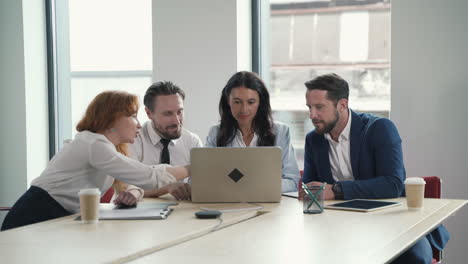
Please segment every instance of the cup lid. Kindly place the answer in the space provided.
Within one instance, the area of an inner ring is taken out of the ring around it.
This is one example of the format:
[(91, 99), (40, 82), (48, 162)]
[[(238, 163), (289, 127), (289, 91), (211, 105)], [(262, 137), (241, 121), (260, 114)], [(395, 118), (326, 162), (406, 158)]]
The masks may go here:
[(423, 178), (417, 177), (409, 177), (411, 178), (407, 178), (404, 183), (407, 184), (415, 184), (413, 185), (419, 184), (417, 185), (421, 184), (425, 184), (425, 180)]

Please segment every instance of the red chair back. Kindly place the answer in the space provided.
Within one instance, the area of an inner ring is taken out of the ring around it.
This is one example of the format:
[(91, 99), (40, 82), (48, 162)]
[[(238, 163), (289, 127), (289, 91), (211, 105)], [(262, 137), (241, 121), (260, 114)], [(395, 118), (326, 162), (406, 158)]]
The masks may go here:
[(300, 170), (300, 179), (298, 183), (298, 191), (300, 191), (302, 187), (302, 179), (304, 171), (302, 170)]
[[(426, 182), (425, 189), (425, 195), (424, 193), (425, 198), (436, 198), (440, 199), (441, 197), (441, 180), (439, 177), (435, 176), (425, 176), (427, 177), (422, 177), (425, 181)], [(437, 249), (433, 247), (432, 248), (433, 254), (433, 258), (432, 263), (439, 263), (439, 262), (441, 258), (441, 252)]]
[(425, 198), (441, 198), (441, 180), (439, 177), (435, 176), (425, 176), (427, 177), (422, 177), (425, 181), (426, 182), (425, 189)]
[(113, 187), (110, 187), (102, 197), (101, 196), (100, 203), (110, 203), (111, 199), (112, 199), (114, 192), (114, 191)]

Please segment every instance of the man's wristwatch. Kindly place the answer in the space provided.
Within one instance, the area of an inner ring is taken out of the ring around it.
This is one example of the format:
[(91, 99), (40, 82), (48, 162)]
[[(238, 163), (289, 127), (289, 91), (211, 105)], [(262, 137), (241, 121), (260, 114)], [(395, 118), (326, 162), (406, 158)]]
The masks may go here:
[(334, 184), (333, 183), (332, 190), (335, 196), (335, 200), (343, 200), (344, 198), (344, 196), (341, 184), (338, 182)]

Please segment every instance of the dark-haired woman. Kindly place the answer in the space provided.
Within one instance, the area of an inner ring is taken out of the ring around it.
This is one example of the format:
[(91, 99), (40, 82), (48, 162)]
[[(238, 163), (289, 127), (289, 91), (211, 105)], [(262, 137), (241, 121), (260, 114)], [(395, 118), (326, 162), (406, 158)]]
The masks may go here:
[(220, 120), (219, 124), (211, 127), (206, 142), (206, 147), (244, 147), (267, 146), (279, 146), (282, 150), (282, 192), (286, 192), (297, 191), (298, 182), (300, 177), (295, 155), (295, 151), (290, 142), (290, 134), (288, 126), (282, 123), (273, 121), (272, 117), (268, 90), (262, 80), (254, 73), (245, 71), (241, 71), (233, 75), (229, 80), (223, 90), (219, 104)]

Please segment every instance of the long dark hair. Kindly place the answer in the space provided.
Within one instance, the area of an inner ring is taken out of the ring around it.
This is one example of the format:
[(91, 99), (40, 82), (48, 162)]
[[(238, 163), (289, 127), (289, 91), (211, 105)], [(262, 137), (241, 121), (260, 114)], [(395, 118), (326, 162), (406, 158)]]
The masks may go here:
[(222, 93), (219, 104), (220, 122), (220, 127), (217, 139), (217, 146), (225, 146), (233, 140), (239, 127), (237, 122), (233, 116), (229, 104), (229, 96), (233, 88), (244, 87), (256, 91), (259, 96), (259, 106), (256, 114), (252, 121), (252, 128), (258, 136), (257, 146), (273, 146), (275, 143), (275, 135), (273, 131), (273, 122), (270, 104), (269, 93), (264, 83), (257, 74), (252, 72), (242, 71), (233, 75), (229, 80), (223, 90)]

